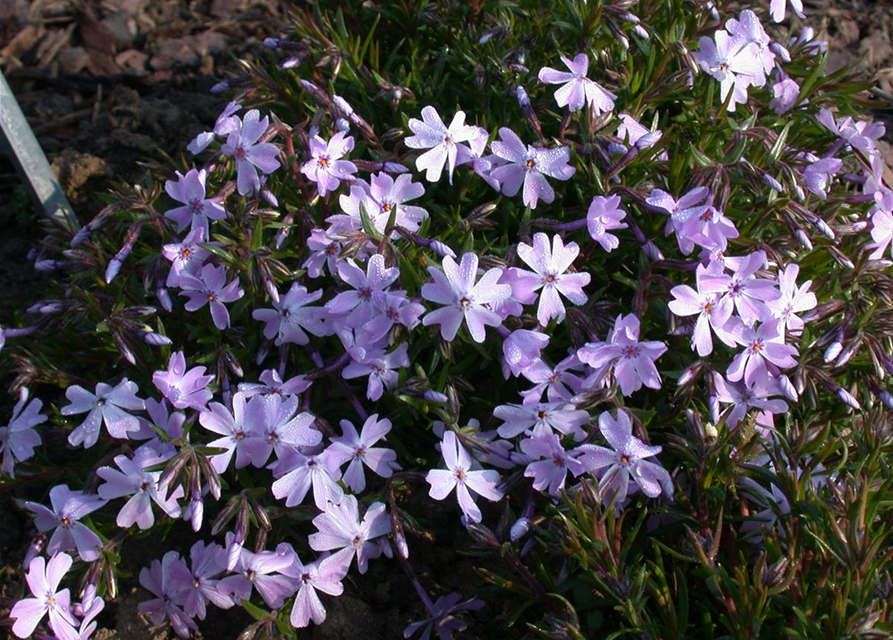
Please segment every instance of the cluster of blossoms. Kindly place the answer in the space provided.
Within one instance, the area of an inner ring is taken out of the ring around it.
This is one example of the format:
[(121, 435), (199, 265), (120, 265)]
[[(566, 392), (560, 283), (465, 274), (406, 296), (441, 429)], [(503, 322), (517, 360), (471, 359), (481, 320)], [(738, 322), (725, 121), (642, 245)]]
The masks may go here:
[[(619, 185), (621, 172), (641, 153), (668, 163), (661, 132), (616, 109), (622, 98), (589, 77), (590, 57), (560, 58), (569, 71), (542, 67), (540, 83), (558, 86), (554, 102), (582, 127), (615, 119), (619, 126), (600, 150), (609, 166), (604, 194), (587, 187), (578, 219), (530, 219), (530, 211), (557, 201), (555, 185), (583, 172), (582, 146), (562, 135), (546, 144), (532, 103), (521, 85), (513, 92), (539, 140), (531, 144), (505, 125), (494, 132), (470, 123), (461, 109), (445, 120), (433, 105), (408, 120), (404, 162), (349, 158), (373, 129), (344, 99), (302, 79), (301, 88), (325, 107), (303, 135), (234, 103), (187, 147), (194, 155), (216, 150), (209, 163), (166, 182), (164, 191), (178, 204), (157, 217), (165, 238), (144, 278), (162, 310), (177, 312), (169, 289), (178, 289), (190, 314), (208, 306), (214, 331), (199, 317), (180, 316), (216, 340), (221, 356), (187, 361), (183, 344), (139, 386), (131, 379), (67, 386), (61, 416), (78, 416), (66, 439), (71, 447), (100, 448), (106, 454), (84, 490), (58, 484), (49, 491), (49, 505), (25, 501), (46, 546), (29, 553), (27, 580), (34, 597), (19, 601), (11, 611), (15, 636), (27, 638), (44, 619), (59, 640), (90, 638), (105, 602), (96, 595), (99, 569), (120, 540), (101, 538), (88, 515), (106, 509), (121, 530), (149, 530), (161, 519), (182, 519), (198, 534), (208, 529), (223, 542), (197, 541), (185, 557), (172, 549), (140, 572), (139, 583), (155, 597), (139, 605), (153, 623), (167, 622), (185, 639), (207, 615), (207, 604), (226, 609), (258, 596), (270, 610), (286, 611), (294, 628), (325, 621), (323, 594), (338, 596), (353, 564), (361, 575), (381, 555), (408, 566), (409, 548), (390, 482), (424, 480), (430, 498), (440, 502), (455, 493), (461, 523), (470, 527), (489, 519), (486, 502), (508, 502), (522, 483), (531, 497), (505, 542), (529, 541), (536, 503), (560, 506), (562, 493), (581, 494), (593, 486), (599, 505), (619, 513), (649, 499), (670, 506), (680, 491), (690, 492), (692, 479), (666, 462), (663, 446), (651, 444), (644, 394), (662, 390), (665, 377), (681, 368), (680, 388), (701, 384), (713, 429), (755, 423), (768, 443), (774, 438), (774, 416), (788, 413), (806, 385), (790, 378), (806, 348), (805, 323), (820, 319), (813, 283), (800, 277), (800, 266), (745, 236), (724, 175), (698, 172), (685, 186), (656, 174), (636, 190)], [(885, 185), (877, 145), (883, 126), (836, 118), (825, 109), (815, 119), (837, 140), (827, 149), (797, 150), (778, 178), (740, 158), (758, 185), (791, 198), (786, 213), (795, 240), (813, 249), (795, 214), (833, 241), (836, 231), (801, 203), (826, 199), (846, 153), (863, 153), (868, 166), (846, 178), (861, 185), (868, 218), (847, 231), (871, 230), (870, 260), (880, 260), (893, 242), (893, 191)], [(745, 10), (701, 42), (693, 59), (720, 84), (720, 98), (729, 112), (748, 105), (748, 91), (771, 83), (778, 115), (806, 107), (797, 84), (782, 69), (792, 54), (768, 35), (753, 10)], [(448, 184), (481, 182), (509, 202), (521, 192), (524, 227), (508, 231), (518, 239), (477, 252), (473, 242), (431, 232), (447, 215), (433, 203), (425, 209), (426, 184), (441, 182), (445, 171)], [(664, 278), (666, 305), (646, 317), (647, 279), (628, 309), (588, 315), (602, 300), (596, 265), (622, 246), (636, 242), (649, 265), (675, 266), (676, 280)], [(460, 351), (482, 352), (497, 344), (501, 374), (520, 391), (502, 399), (495, 375), (482, 415), (460, 423), (458, 392), (448, 372), (423, 371)], [(278, 225), (273, 248), (250, 236), (250, 250), (225, 241), (232, 221), (250, 229), (256, 220), (223, 203), (234, 194), (278, 208), (278, 171), (303, 153), (287, 178), (307, 200), (306, 225), (296, 224), (294, 211)], [(42, 403), (23, 392), (0, 436), (1, 470), (9, 476), (41, 446)], [(454, 614), (483, 606), (453, 593), (433, 600), (410, 572), (429, 617), (409, 625), (403, 634), (449, 638), (466, 624)], [(315, 531), (300, 542), (318, 555), (305, 563), (290, 542), (268, 545), (269, 509), (312, 511)], [(399, 419), (381, 403), (394, 399), (434, 415), (422, 457), (404, 456)], [(845, 322), (826, 341), (825, 362), (841, 367), (859, 350)], [(224, 345), (254, 341), (257, 382), (230, 382), (245, 372)], [(91, 566), (80, 603), (59, 587), (75, 556)], [(784, 498), (757, 485), (749, 487), (762, 525)], [(662, 227), (688, 261), (667, 259), (643, 229)], [(262, 481), (272, 497), (268, 506), (249, 487), (222, 505), (224, 493), (246, 476)], [(136, 240), (135, 234), (107, 265), (106, 283), (117, 279)], [(848, 391), (825, 376), (822, 384), (853, 409), (861, 406)], [(288, 268), (269, 256), (291, 244), (301, 259)], [(313, 401), (336, 387), (346, 402), (333, 408)], [(411, 472), (421, 458), (443, 460), (443, 467)], [(635, 15), (623, 12), (638, 38), (649, 36)], [(374, 491), (386, 493), (393, 502), (360, 502)], [(234, 173), (234, 179), (214, 194), (214, 178)], [(298, 353), (306, 353), (314, 368), (297, 371)], [(167, 347), (173, 340), (152, 332), (149, 344)], [(0, 331), (0, 344), (29, 330)], [(83, 244), (96, 229), (89, 225), (72, 243)], [(785, 4), (772, 1), (772, 16), (781, 21)], [(321, 127), (328, 113), (334, 121), (330, 138)], [(349, 407), (360, 417), (356, 423), (341, 418)], [(636, 212), (652, 216), (652, 225), (636, 222)], [(340, 433), (325, 418), (338, 411)], [(248, 539), (252, 524), (258, 532), (252, 551)], [(205, 509), (218, 513), (208, 527)], [(294, 154), (295, 137), (307, 145)]]

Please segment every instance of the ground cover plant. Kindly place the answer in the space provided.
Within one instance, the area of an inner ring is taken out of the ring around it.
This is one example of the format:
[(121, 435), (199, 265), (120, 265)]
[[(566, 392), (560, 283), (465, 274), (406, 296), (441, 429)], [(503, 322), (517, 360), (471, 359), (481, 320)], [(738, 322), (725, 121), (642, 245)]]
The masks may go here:
[[(847, 69), (827, 74), (824, 46), (803, 23), (801, 3), (577, 2), (394, 3), (313, 7), (268, 42), (271, 55), (217, 86), (234, 97), (215, 125), (139, 185), (119, 185), (105, 209), (80, 230), (56, 229), (33, 253), (36, 268), (56, 275), (54, 295), (21, 312), (18, 325), (0, 329), (2, 365), (18, 402), (0, 428), (3, 484), (34, 519), (21, 599), (8, 603), (10, 631), (17, 637), (89, 638), (123, 574), (122, 557), (141, 540), (161, 541), (158, 556), (139, 572), (144, 615), (186, 637), (217, 609), (242, 607), (255, 619), (240, 637), (301, 637), (303, 628), (320, 623), (350, 577), (385, 562), (413, 586), (420, 615), (393, 635), (449, 638), (487, 623), (507, 637), (884, 637), (890, 632), (889, 453), (891, 281), (893, 198), (875, 142), (884, 130), (868, 118), (870, 82)], [(434, 527), (435, 514), (447, 514), (479, 571), (459, 592), (439, 591), (437, 574), (419, 575), (412, 548)]]

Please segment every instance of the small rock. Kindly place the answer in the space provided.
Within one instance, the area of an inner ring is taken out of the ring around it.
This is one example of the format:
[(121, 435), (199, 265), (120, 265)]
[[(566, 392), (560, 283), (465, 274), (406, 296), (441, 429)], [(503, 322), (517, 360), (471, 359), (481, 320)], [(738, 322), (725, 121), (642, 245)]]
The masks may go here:
[(893, 55), (893, 47), (890, 34), (885, 29), (876, 31), (861, 41), (859, 45), (859, 52), (861, 56), (867, 54), (867, 63), (872, 66), (882, 63)]
[(182, 37), (168, 40), (161, 42), (155, 49), (149, 63), (152, 69), (159, 70), (166, 70), (176, 66), (193, 66), (198, 64), (199, 60), (199, 56), (193, 47), (193, 41), (191, 37)]
[(13, 57), (20, 58), (33, 48), (45, 34), (45, 29), (41, 26), (37, 27), (29, 24), (24, 27), (0, 52), (0, 56), (7, 58)]
[(115, 57), (116, 64), (126, 71), (139, 75), (146, 74), (146, 65), (148, 60), (148, 56), (140, 51), (133, 49), (129, 49), (122, 52)]
[(58, 55), (57, 60), (59, 64), (60, 72), (64, 75), (74, 75), (79, 73), (90, 63), (90, 55), (83, 47), (71, 47), (62, 50)]
[(363, 601), (349, 595), (343, 595), (336, 598), (327, 598), (324, 604), (327, 610), (327, 616), (325, 622), (320, 626), (314, 627), (312, 635), (313, 640), (355, 640), (361, 638), (365, 640), (378, 640), (382, 637), (374, 619), (371, 608)]
[(116, 54), (116, 47), (114, 39), (112, 35), (106, 27), (98, 21), (92, 9), (89, 5), (84, 5), (76, 14), (80, 37), (83, 44), (86, 49), (110, 56)]
[(67, 197), (74, 202), (78, 200), (84, 187), (92, 178), (103, 177), (110, 175), (109, 167), (104, 160), (95, 156), (79, 152), (72, 148), (67, 148), (60, 155), (53, 159), (51, 166), (59, 181)]
[(225, 50), (227, 45), (226, 38), (223, 34), (211, 31), (205, 31), (193, 36), (193, 46), (200, 56), (222, 52)]
[(213, 0), (210, 11), (213, 16), (218, 17), (227, 17), (242, 9), (246, 3), (245, 0)]
[(854, 20), (846, 19), (841, 19), (837, 21), (836, 25), (839, 36), (844, 45), (849, 45), (859, 41), (860, 31), (858, 25)]
[(124, 10), (120, 10), (102, 19), (100, 23), (111, 35), (119, 52), (132, 47), (138, 31), (136, 22), (128, 11)]

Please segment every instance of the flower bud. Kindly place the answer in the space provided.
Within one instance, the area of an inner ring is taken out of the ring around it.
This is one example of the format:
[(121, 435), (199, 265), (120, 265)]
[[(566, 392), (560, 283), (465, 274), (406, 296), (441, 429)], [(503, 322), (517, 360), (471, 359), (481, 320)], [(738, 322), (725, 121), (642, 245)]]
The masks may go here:
[(771, 188), (776, 191), (780, 193), (784, 193), (784, 188), (778, 180), (768, 173), (764, 173), (762, 176), (762, 180)]
[(844, 389), (845, 388), (840, 387), (835, 392), (838, 398), (843, 402), (854, 409), (861, 410), (861, 406), (854, 396)]
[(791, 61), (791, 57), (790, 53), (786, 48), (778, 42), (774, 41), (769, 44), (769, 49), (785, 63), (789, 63)]
[(799, 394), (791, 381), (787, 375), (783, 374), (776, 379), (782, 392), (787, 398), (793, 402), (799, 402)]
[(149, 345), (158, 347), (172, 344), (172, 340), (166, 336), (152, 331), (140, 332), (140, 337)]
[(825, 363), (829, 363), (836, 359), (839, 356), (843, 349), (843, 345), (840, 341), (836, 340), (827, 347), (824, 353), (823, 359)]
[(514, 523), (510, 529), (510, 540), (513, 542), (517, 542), (529, 532), (531, 522), (529, 518), (521, 517)]
[(446, 245), (439, 241), (435, 240), (430, 242), (430, 247), (438, 256), (442, 258), (448, 256), (455, 259), (456, 255), (454, 251)]
[(445, 403), (448, 401), (448, 397), (444, 394), (433, 390), (427, 390), (423, 393), (423, 397), (426, 401), (436, 403)]
[(641, 25), (637, 25), (633, 27), (632, 32), (639, 37), (646, 40), (650, 39), (650, 35), (646, 29)]

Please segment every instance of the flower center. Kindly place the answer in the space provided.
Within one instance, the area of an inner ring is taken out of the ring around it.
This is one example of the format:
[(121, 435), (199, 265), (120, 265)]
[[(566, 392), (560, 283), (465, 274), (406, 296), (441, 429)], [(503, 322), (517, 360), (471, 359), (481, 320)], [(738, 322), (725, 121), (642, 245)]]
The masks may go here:
[(453, 144), (453, 140), (451, 136), (451, 135), (448, 134), (443, 136), (443, 144), (447, 146), (449, 146)]
[(207, 294), (207, 299), (209, 302), (213, 302), (216, 298), (215, 294), (211, 293)]
[(630, 358), (637, 356), (639, 352), (639, 348), (636, 346), (629, 346), (624, 348), (623, 352), (625, 356)]
[(542, 420), (546, 419), (547, 415), (547, 411), (541, 410), (537, 413), (538, 419)]
[(719, 70), (724, 73), (725, 72), (728, 70), (728, 65), (724, 62), (719, 64)]
[(183, 259), (187, 259), (191, 254), (191, 250), (188, 248), (184, 248), (181, 252), (181, 256)]
[(329, 245), (326, 249), (326, 253), (330, 255), (334, 255), (336, 252), (336, 247), (333, 245)]
[(326, 168), (329, 166), (329, 162), (328, 158), (324, 157), (320, 157), (318, 161), (318, 165), (322, 168)]
[(755, 341), (752, 346), (752, 350), (755, 352), (760, 352), (763, 348), (763, 346), (762, 341)]
[(528, 159), (525, 164), (527, 168), (533, 168), (537, 165), (536, 164), (535, 160), (531, 159)]
[(62, 526), (67, 527), (71, 525), (72, 523), (71, 519), (67, 516), (63, 516), (61, 519)]
[(372, 293), (371, 288), (367, 287), (363, 287), (359, 289), (359, 293), (362, 298), (366, 300), (370, 300)]
[(545, 278), (545, 282), (548, 283), (553, 283), (557, 280), (556, 279), (555, 275), (551, 274), (547, 274)]
[(359, 535), (355, 535), (352, 541), (352, 543), (354, 547), (358, 547), (362, 545), (363, 541), (362, 537)]
[(202, 209), (202, 205), (201, 200), (191, 200), (189, 203), (189, 207), (192, 213), (196, 214), (200, 213)]
[(144, 492), (148, 490), (150, 486), (149, 482), (145, 481), (143, 481), (140, 485), (140, 491)]
[(629, 462), (629, 458), (628, 456), (624, 454), (625, 455), (621, 455), (620, 458), (621, 463), (626, 464)]
[(306, 584), (310, 582), (311, 577), (309, 573), (303, 573), (301, 577), (301, 579), (302, 583)]
[(235, 439), (240, 441), (241, 440), (245, 438), (245, 433), (240, 431), (235, 434)]
[(361, 446), (356, 449), (355, 453), (355, 457), (359, 459), (363, 457), (365, 454), (366, 449), (365, 446)]
[(565, 462), (565, 458), (563, 456), (559, 455), (555, 455), (553, 459), (554, 464), (556, 467), (560, 467), (564, 466)]
[(464, 308), (467, 308), (471, 303), (471, 301), (466, 297), (462, 297), (459, 301), (459, 305)]
[(704, 312), (707, 313), (711, 313), (714, 308), (712, 304), (708, 302), (704, 306)]
[(462, 468), (458, 468), (455, 472), (456, 478), (460, 481), (464, 481), (465, 476), (465, 472)]
[(235, 157), (239, 159), (244, 159), (246, 156), (246, 152), (244, 148), (240, 147), (236, 149), (235, 153)]
[(55, 604), (55, 600), (52, 594), (47, 597), (46, 604), (47, 606), (51, 606)]
[(253, 570), (249, 570), (247, 576), (249, 580), (253, 582), (255, 580), (256, 576), (256, 572)]
[(386, 203), (382, 205), (382, 211), (385, 212), (390, 212), (392, 209), (393, 207), (394, 206), (388, 203)]

